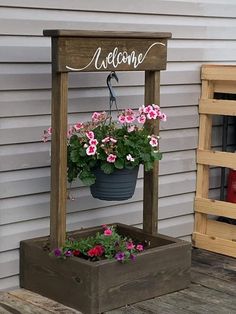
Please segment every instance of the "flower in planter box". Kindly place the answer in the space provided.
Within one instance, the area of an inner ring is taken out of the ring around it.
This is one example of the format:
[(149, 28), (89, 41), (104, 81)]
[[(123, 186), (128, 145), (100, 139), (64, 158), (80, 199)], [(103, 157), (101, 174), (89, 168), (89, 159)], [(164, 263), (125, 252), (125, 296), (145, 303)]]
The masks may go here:
[(129, 261), (136, 261), (136, 254), (144, 250), (143, 245), (139, 243), (135, 244), (133, 240), (124, 236), (119, 234), (114, 226), (103, 225), (103, 232), (99, 232), (94, 236), (92, 236), (78, 240), (72, 239), (67, 239), (63, 247), (54, 249), (50, 254), (58, 258), (67, 258), (72, 256), (85, 259), (92, 261), (97, 261), (103, 259), (114, 259), (122, 263)]
[[(156, 120), (166, 121), (166, 115), (160, 109), (158, 105), (154, 104), (145, 106), (141, 106), (137, 113), (131, 109), (126, 109), (118, 113), (118, 120), (114, 120), (105, 112), (95, 112), (92, 114), (91, 121), (85, 122), (78, 122), (69, 128), (67, 136), (67, 169), (68, 181), (71, 182), (79, 177), (85, 185), (91, 185), (95, 183), (95, 179), (94, 169), (99, 168), (106, 174), (111, 174), (117, 169), (132, 169), (143, 163), (145, 171), (152, 170), (155, 160), (161, 160), (161, 154), (159, 150), (159, 137), (147, 130), (145, 122)], [(52, 134), (53, 130), (50, 128), (44, 131), (43, 140), (47, 141), (48, 137)]]

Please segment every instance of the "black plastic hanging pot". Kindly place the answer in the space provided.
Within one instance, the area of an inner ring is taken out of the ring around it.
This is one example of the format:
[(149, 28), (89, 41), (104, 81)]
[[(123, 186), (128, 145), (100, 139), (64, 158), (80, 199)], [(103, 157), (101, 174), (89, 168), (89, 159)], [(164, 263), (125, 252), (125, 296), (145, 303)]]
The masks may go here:
[(138, 172), (139, 167), (136, 167), (132, 169), (120, 169), (122, 170), (116, 169), (113, 173), (109, 174), (105, 174), (100, 168), (94, 169), (94, 174), (96, 178), (96, 183), (90, 186), (91, 193), (93, 197), (101, 200), (112, 201), (120, 201), (130, 199), (133, 195), (135, 190)]

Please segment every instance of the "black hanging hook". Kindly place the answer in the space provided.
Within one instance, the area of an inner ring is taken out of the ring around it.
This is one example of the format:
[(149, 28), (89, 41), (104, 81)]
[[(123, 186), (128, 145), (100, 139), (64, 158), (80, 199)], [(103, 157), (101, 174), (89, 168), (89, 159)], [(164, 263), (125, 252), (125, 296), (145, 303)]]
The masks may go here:
[(107, 77), (107, 84), (110, 94), (110, 101), (111, 103), (116, 102), (116, 96), (113, 88), (111, 83), (111, 79), (115, 79), (118, 83), (119, 81), (119, 80), (116, 73), (113, 70)]

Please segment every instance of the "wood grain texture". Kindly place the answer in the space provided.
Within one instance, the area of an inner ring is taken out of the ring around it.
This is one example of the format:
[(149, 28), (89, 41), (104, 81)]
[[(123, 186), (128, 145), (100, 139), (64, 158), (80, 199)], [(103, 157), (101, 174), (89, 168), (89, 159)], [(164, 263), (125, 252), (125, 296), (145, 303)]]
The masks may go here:
[(85, 30), (81, 30), (55, 29), (53, 30), (44, 30), (43, 32), (44, 36), (57, 37), (84, 37), (89, 38), (87, 37), (98, 38), (171, 38), (171, 33), (165, 32), (137, 32), (131, 31), (127, 32), (121, 31), (105, 31)]
[(67, 131), (67, 118), (68, 86), (68, 77), (67, 73), (57, 73), (55, 67), (55, 62), (57, 50), (57, 40), (53, 38), (52, 43), (52, 102), (52, 129), (51, 156), (51, 194), (50, 217), (50, 227), (51, 245), (53, 248), (62, 246), (65, 240), (66, 226), (66, 211), (67, 189), (67, 141), (66, 137)]
[[(143, 218), (143, 228), (145, 232), (149, 232), (151, 234), (155, 234), (158, 230), (157, 222), (158, 218), (158, 178), (159, 166), (158, 161), (156, 161), (152, 170), (148, 172), (144, 172), (144, 182)], [(160, 73), (157, 71), (145, 71), (145, 105), (154, 103), (159, 105), (160, 101)], [(149, 130), (151, 134), (159, 135), (159, 122), (154, 120), (149, 120), (146, 124), (146, 126)]]
[(236, 80), (236, 66), (232, 65), (207, 65), (207, 64), (202, 66), (201, 75), (201, 79), (203, 80), (222, 81), (232, 81)]
[(199, 113), (202, 114), (224, 115), (229, 116), (236, 116), (236, 101), (231, 100), (207, 99), (201, 99), (199, 105)]
[(210, 199), (196, 197), (195, 200), (195, 211), (197, 212), (204, 213), (209, 215), (213, 215), (227, 217), (231, 218), (236, 219), (236, 204), (227, 202)]
[[(86, 313), (91, 314), (99, 313), (125, 305), (188, 287), (190, 280), (191, 246), (190, 243), (161, 235), (153, 236), (148, 234), (144, 234), (142, 230), (136, 228), (118, 224), (118, 228), (124, 231), (124, 235), (133, 235), (138, 241), (142, 241), (144, 238), (152, 243), (151, 247), (138, 255), (135, 263), (131, 263), (121, 264), (116, 261), (103, 260), (93, 263), (89, 261), (78, 258), (72, 258), (64, 260), (49, 256), (47, 251), (44, 251), (42, 246), (45, 242), (45, 238), (30, 240), (21, 242), (21, 286), (32, 291), (36, 292)], [(87, 230), (78, 231), (71, 234), (74, 238), (86, 237), (94, 234), (102, 228), (100, 227), (94, 227)]]
[[(191, 279), (191, 284), (187, 289), (137, 303), (132, 305), (126, 305), (121, 308), (105, 312), (105, 314), (142, 314), (146, 313), (153, 314), (190, 314), (195, 313), (200, 314), (204, 313), (225, 314), (235, 313), (236, 303), (235, 281), (236, 279), (236, 259), (199, 249), (193, 249), (192, 254)], [(0, 306), (1, 314), (19, 314), (18, 304), (21, 310), (26, 303), (30, 309), (30, 314), (34, 314), (38, 313), (38, 308), (43, 309), (45, 313), (82, 314), (71, 308), (66, 307), (56, 302), (24, 289), (7, 292), (0, 295), (0, 300), (7, 300), (11, 299), (11, 303), (8, 311)], [(13, 303), (16, 298), (18, 299), (18, 303)], [(20, 310), (21, 314), (25, 313)], [(8, 306), (6, 303), (4, 306)]]
[(198, 149), (197, 152), (197, 163), (204, 165), (209, 165), (214, 166), (225, 167), (229, 168), (236, 169), (236, 158), (235, 153), (224, 152), (209, 150), (204, 150)]
[(167, 40), (160, 38), (155, 39), (137, 38), (129, 38), (128, 36), (125, 38), (94, 38), (90, 37), (86, 38), (74, 37), (58, 37), (58, 46), (56, 67), (57, 71), (62, 72), (77, 71), (83, 72), (100, 71), (130, 71), (153, 70), (166, 69), (167, 44)]

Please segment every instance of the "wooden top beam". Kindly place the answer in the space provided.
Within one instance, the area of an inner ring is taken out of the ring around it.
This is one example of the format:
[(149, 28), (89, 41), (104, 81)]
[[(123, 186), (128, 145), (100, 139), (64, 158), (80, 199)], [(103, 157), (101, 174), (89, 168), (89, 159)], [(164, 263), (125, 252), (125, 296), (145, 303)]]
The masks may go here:
[(171, 38), (172, 34), (168, 32), (136, 32), (130, 31), (126, 32), (112, 31), (104, 31), (82, 30), (73, 30), (53, 29), (49, 29), (43, 31), (44, 36), (55, 37), (80, 37), (101, 38), (152, 38)]

